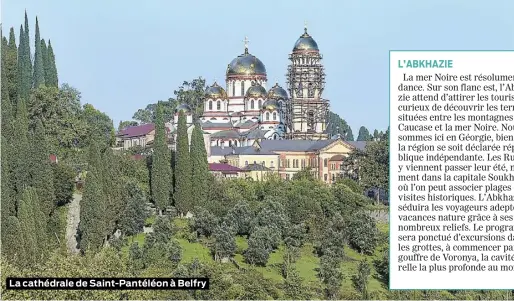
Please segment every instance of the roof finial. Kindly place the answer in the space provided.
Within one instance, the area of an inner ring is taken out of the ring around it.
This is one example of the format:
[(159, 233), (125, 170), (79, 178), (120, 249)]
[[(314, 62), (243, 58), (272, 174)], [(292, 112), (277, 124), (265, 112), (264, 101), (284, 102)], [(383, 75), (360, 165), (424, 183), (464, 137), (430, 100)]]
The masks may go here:
[(248, 45), (249, 41), (247, 36), (246, 35), (244, 40), (243, 40), (245, 48), (245, 54), (248, 54)]
[(307, 21), (304, 21), (304, 30), (306, 34), (307, 32)]
[(217, 80), (215, 76), (214, 78), (214, 85), (218, 84), (217, 83)]

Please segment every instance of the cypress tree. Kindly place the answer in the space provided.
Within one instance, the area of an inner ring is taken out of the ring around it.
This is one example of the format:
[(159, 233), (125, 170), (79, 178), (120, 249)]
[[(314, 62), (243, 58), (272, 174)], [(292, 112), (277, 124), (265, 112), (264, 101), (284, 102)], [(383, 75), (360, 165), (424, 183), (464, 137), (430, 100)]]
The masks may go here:
[(37, 262), (38, 257), (38, 251), (37, 234), (35, 222), (36, 216), (34, 216), (33, 204), (33, 200), (35, 193), (33, 189), (29, 188), (23, 192), (20, 202), (18, 213), (18, 217), (20, 225), (20, 238), (22, 242), (23, 246), (23, 258), (25, 263), (29, 266)]
[(49, 158), (50, 154), (46, 134), (42, 122), (38, 120), (35, 128), (31, 145), (32, 147), (32, 153), (31, 158), (33, 162), (31, 167), (32, 181), (32, 185), (36, 190), (40, 203), (39, 205), (42, 211), (45, 215), (45, 221), (47, 220), (54, 208), (54, 199), (55, 201), (53, 170)]
[(105, 229), (104, 216), (105, 209), (104, 194), (100, 180), (96, 175), (96, 170), (92, 169), (87, 172), (84, 191), (80, 206), (80, 213), (79, 234), (80, 238), (79, 242), (79, 246), (82, 252), (91, 251), (96, 252), (103, 246)]
[(12, 147), (8, 140), (2, 134), (1, 139), (1, 150), (0, 154), (1, 162), (1, 195), (0, 199), (1, 217), (5, 218), (8, 216), (16, 215), (16, 209), (14, 189), (14, 185), (12, 169)]
[[(13, 216), (9, 216), (4, 220), (2, 217), (2, 229), (1, 233), (2, 237), (2, 250), (1, 248), (2, 256), (6, 257), (10, 261), (8, 262), (18, 263), (23, 260), (24, 252), (24, 247), (23, 242), (20, 236), (22, 235), (20, 223), (17, 217)], [(3, 197), (3, 190), (2, 192), (2, 199)]]
[(121, 214), (125, 207), (125, 203), (128, 197), (123, 187), (123, 183), (122, 174), (119, 168), (121, 163), (116, 159), (118, 159), (111, 149), (107, 149), (103, 154), (102, 159), (104, 167), (105, 165), (103, 181), (104, 179), (104, 190), (108, 205), (105, 211), (106, 216), (105, 219), (108, 222), (106, 235), (110, 235), (113, 231), (117, 222), (120, 220)]
[(159, 211), (159, 214), (162, 215), (162, 211), (170, 204), (170, 198), (171, 174), (172, 174), (168, 148), (167, 145), (166, 132), (164, 120), (164, 114), (162, 104), (158, 102), (156, 116), (155, 128), (154, 147), (152, 156), (151, 187), (152, 197), (155, 204)]
[(21, 25), (20, 29), (20, 44), (18, 52), (18, 71), (19, 77), (18, 81), (19, 87), (18, 94), (20, 98), (27, 100), (31, 89), (33, 85), (32, 84), (33, 79), (32, 64), (30, 48), (30, 39), (29, 35), (28, 20), (25, 12), (25, 31)]
[(46, 78), (47, 78), (46, 82), (46, 86), (51, 87), (57, 87), (58, 89), (58, 74), (55, 59), (55, 57), (51, 43), (50, 39), (48, 42), (48, 47), (47, 52), (48, 60), (47, 58), (48, 65)]
[(28, 120), (27, 111), (24, 99), (20, 99), (18, 103), (13, 139), (13, 144), (16, 151), (13, 155), (13, 165), (15, 184), (16, 195), (18, 200), (25, 188), (30, 187), (30, 159), (28, 135)]
[(41, 43), (40, 33), (38, 19), (36, 16), (35, 35), (35, 52), (34, 63), (33, 78), (34, 88), (38, 88), (40, 86), (45, 84), (45, 73)]
[(8, 83), (9, 97), (12, 103), (15, 103), (17, 99), (18, 79), (18, 48), (17, 48), (15, 35), (13, 27), (10, 27), (9, 41), (6, 52), (6, 60), (5, 64), (6, 68), (6, 75)]
[(48, 49), (46, 43), (47, 42), (43, 39), (41, 39), (41, 51), (43, 63), (45, 80), (45, 85), (47, 85), (48, 77), (48, 69), (49, 65), (48, 60)]
[[(8, 69), (7, 71), (8, 51), (1, 51), (1, 116), (2, 118), (1, 123), (2, 129), (2, 133), (6, 138), (10, 139), (12, 134), (11, 123), (12, 125), (12, 104), (9, 93), (9, 83), (7, 77)], [(2, 49), (7, 49), (8, 45), (6, 38), (4, 37), (2, 40)]]
[(192, 190), (191, 175), (192, 170), (191, 167), (188, 136), (186, 118), (183, 111), (179, 112), (177, 131), (175, 175), (175, 206), (180, 213), (184, 214), (192, 210), (191, 195)]
[(16, 93), (18, 97), (16, 100), (23, 98), (24, 92), (23, 94), (24, 72), (25, 68), (24, 67), (25, 62), (24, 57), (24, 51), (25, 49), (24, 44), (25, 36), (24, 32), (23, 27), (24, 26), (20, 25), (19, 44), (18, 50), (17, 65), (17, 93)]
[(192, 187), (195, 187), (192, 190), (192, 196), (193, 206), (204, 206), (206, 201), (208, 186), (207, 188), (208, 172), (208, 165), (206, 149), (202, 131), (199, 125), (195, 125), (192, 133), (191, 144), (191, 149), (190, 153), (191, 157), (192, 173)]

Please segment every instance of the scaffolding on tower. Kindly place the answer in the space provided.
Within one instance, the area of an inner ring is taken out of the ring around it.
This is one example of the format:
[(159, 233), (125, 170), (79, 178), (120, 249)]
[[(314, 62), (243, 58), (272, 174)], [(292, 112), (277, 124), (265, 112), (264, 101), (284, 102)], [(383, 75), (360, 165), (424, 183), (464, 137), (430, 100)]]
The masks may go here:
[[(294, 52), (289, 55), (290, 65), (288, 66), (287, 81), (287, 87), (290, 97), (287, 107), (287, 116), (286, 123), (289, 130), (286, 135), (286, 139), (295, 139), (314, 140), (327, 139), (327, 124), (329, 112), (329, 100), (321, 98), (325, 85), (325, 74), (323, 65), (321, 64), (322, 56), (319, 52)], [(319, 129), (317, 125), (322, 125)]]

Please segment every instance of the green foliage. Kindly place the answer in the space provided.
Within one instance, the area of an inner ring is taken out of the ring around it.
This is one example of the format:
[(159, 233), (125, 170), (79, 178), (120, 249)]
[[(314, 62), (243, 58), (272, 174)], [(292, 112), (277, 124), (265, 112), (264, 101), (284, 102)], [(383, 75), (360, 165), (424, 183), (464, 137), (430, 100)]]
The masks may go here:
[(343, 219), (341, 215), (337, 213), (332, 218), (326, 225), (323, 234), (318, 242), (316, 247), (318, 255), (321, 257), (326, 255), (338, 259), (342, 259), (344, 255), (344, 247), (346, 240), (346, 226)]
[(196, 207), (194, 210), (194, 215), (192, 221), (191, 228), (195, 231), (200, 235), (207, 237), (211, 236), (214, 230), (218, 225), (219, 221), (217, 217), (212, 214), (212, 213), (201, 207)]
[(46, 245), (47, 241), (46, 230), (46, 218), (39, 207), (37, 193), (35, 189), (31, 188), (27, 188), (23, 193), (18, 212), (18, 218), (20, 226), (20, 239), (24, 250), (23, 254), (18, 254), (23, 260), (22, 262), (25, 267), (33, 266), (47, 253)]
[(83, 111), (81, 117), (83, 121), (84, 121), (88, 128), (87, 132), (89, 137), (90, 141), (95, 141), (98, 145), (101, 150), (103, 150), (114, 145), (115, 139), (115, 133), (113, 123), (108, 115), (96, 109), (90, 104), (84, 104)]
[(15, 186), (17, 197), (20, 197), (24, 190), (29, 187), (31, 183), (30, 178), (30, 173), (31, 169), (30, 162), (30, 152), (29, 154), (30, 147), (28, 139), (28, 118), (24, 99), (19, 99), (18, 104), (13, 142), (13, 143), (17, 153), (14, 159), (12, 169), (14, 170)]
[(356, 290), (362, 294), (362, 299), (365, 300), (369, 299), (368, 283), (370, 274), (371, 274), (371, 268), (369, 264), (366, 259), (364, 259), (360, 261), (358, 268), (357, 274), (352, 277), (352, 280)]
[[(5, 68), (6, 76), (6, 82), (8, 87), (9, 98), (14, 105), (18, 98), (18, 82), (19, 78), (18, 71), (18, 49), (16, 43), (15, 35), (13, 26), (10, 29), (8, 46), (2, 50), (2, 54), (6, 53), (5, 54), (5, 61), (2, 62), (2, 68)], [(2, 111), (5, 109), (2, 105)]]
[(343, 119), (337, 114), (333, 112), (329, 112), (328, 128), (327, 129), (329, 136), (341, 135), (342, 139), (346, 141), (354, 141), (354, 138), (353, 133), (351, 128), (344, 119)]
[(226, 226), (231, 228), (235, 230), (236, 234), (241, 235), (246, 235), (246, 236), (250, 235), (252, 224), (254, 217), (254, 213), (246, 202), (240, 201), (234, 206), (230, 209), (224, 218), (224, 222)]
[(287, 276), (284, 281), (284, 293), (288, 300), (289, 299), (294, 300), (309, 299), (309, 295), (308, 291), (303, 284), (303, 280), (300, 276), (297, 270), (292, 266), (287, 270)]
[(277, 242), (272, 240), (277, 237), (270, 236), (271, 232), (273, 231), (272, 228), (260, 227), (254, 230), (250, 237), (248, 241), (248, 249), (245, 251), (244, 256), (246, 262), (253, 265), (264, 266), (267, 264), (271, 250), (272, 250), (272, 244)]
[(367, 128), (363, 126), (361, 126), (359, 130), (359, 135), (358, 133), (357, 141), (371, 141), (372, 139), (372, 137)]
[(35, 50), (34, 63), (33, 78), (34, 88), (38, 88), (40, 86), (45, 84), (45, 71), (44, 62), (41, 44), (41, 40), (39, 26), (38, 19), (36, 16), (35, 35)]
[(182, 215), (193, 210), (192, 197), (192, 182), (191, 180), (192, 172), (189, 149), (189, 143), (187, 129), (186, 117), (182, 111), (181, 111), (178, 118), (176, 150), (175, 173), (175, 191), (174, 195), (175, 199), (175, 206)]
[(50, 39), (48, 42), (48, 46), (47, 55), (48, 56), (47, 61), (48, 67), (45, 66), (45, 82), (48, 87), (59, 87), (58, 78), (58, 74), (56, 64), (55, 57), (51, 43)]
[(360, 162), (359, 167), (360, 165), (361, 184), (365, 189), (370, 188), (381, 188), (387, 191), (389, 187), (389, 139), (384, 140), (370, 142), (366, 146), (365, 153)]
[(124, 211), (121, 217), (120, 225), (120, 229), (122, 233), (129, 236), (134, 235), (138, 233), (143, 231), (143, 229), (147, 215), (145, 204), (145, 197), (144, 193), (140, 188), (136, 182), (132, 181), (133, 182), (126, 183), (124, 188), (127, 192), (129, 198), (124, 209)]
[(193, 186), (191, 199), (194, 206), (204, 206), (207, 200), (209, 173), (205, 144), (202, 131), (199, 125), (195, 125), (192, 133), (191, 142), (190, 156), (192, 171), (192, 188)]
[(348, 224), (348, 238), (350, 245), (360, 252), (369, 255), (373, 253), (377, 245), (378, 241), (379, 232), (376, 226), (375, 220), (367, 213), (361, 210), (355, 213), (350, 219), (350, 221)]
[(48, 150), (46, 135), (42, 123), (38, 121), (31, 140), (31, 173), (32, 185), (36, 190), (38, 196), (41, 203), (41, 209), (47, 217), (50, 215), (54, 208), (55, 200), (54, 178), (53, 171), (49, 157), (50, 153)]
[(379, 278), (386, 287), (389, 287), (389, 246), (388, 244), (383, 247), (383, 248), (380, 253), (380, 257), (374, 261), (374, 266)]
[(118, 131), (120, 131), (129, 127), (133, 126), (137, 126), (139, 125), (137, 121), (121, 121), (119, 122)]
[(1, 233), (2, 237), (2, 256), (10, 262), (14, 264), (19, 264), (23, 262), (24, 258), (27, 254), (24, 250), (24, 243), (21, 239), (23, 236), (22, 228), (20, 223), (17, 217), (13, 216), (9, 216), (6, 218), (2, 218), (2, 229)]
[(164, 243), (168, 241), (172, 238), (174, 231), (171, 219), (167, 216), (159, 216), (155, 221), (153, 227), (154, 231), (147, 236), (145, 241), (150, 243), (155, 242), (162, 242)]
[(155, 126), (154, 149), (152, 156), (151, 175), (151, 189), (153, 201), (161, 214), (170, 203), (170, 193), (172, 185), (172, 174), (171, 165), (167, 143), (165, 125), (162, 106), (160, 103), (157, 110), (157, 118)]
[(348, 187), (353, 193), (360, 194), (362, 195), (363, 191), (362, 187), (360, 186), (359, 186), (358, 182), (350, 178), (344, 178), (336, 182), (339, 183)]
[(53, 180), (53, 184), (55, 196), (55, 206), (61, 206), (71, 201), (73, 194), (75, 186), (75, 178), (76, 174), (74, 170), (68, 165), (60, 162), (55, 164), (51, 164), (53, 171), (52, 173), (54, 178)]
[(234, 235), (230, 229), (225, 228), (217, 226), (214, 232), (215, 243), (214, 246), (214, 256), (217, 261), (225, 258), (233, 256), (237, 248)]
[(284, 242), (286, 246), (291, 247), (299, 248), (303, 246), (306, 236), (306, 230), (307, 230), (304, 224), (294, 224), (284, 230)]
[(274, 228), (278, 233), (279, 237), (281, 237), (283, 233), (282, 233), (289, 225), (289, 220), (284, 207), (276, 198), (270, 197), (266, 198), (261, 209), (258, 213), (253, 222), (253, 228), (264, 227)]
[(25, 12), (25, 29), (20, 24), (20, 42), (18, 50), (18, 90), (17, 94), (20, 100), (21, 99), (27, 100), (31, 89), (33, 85), (33, 70), (30, 47), (30, 41), (27, 15)]
[(338, 295), (340, 290), (343, 279), (343, 274), (340, 268), (341, 260), (342, 259), (326, 254), (320, 257), (320, 266), (318, 270), (318, 276), (322, 282), (325, 286), (325, 297), (328, 299), (338, 299)]
[(96, 175), (96, 171), (88, 171), (87, 178), (85, 182), (85, 189), (81, 203), (79, 233), (80, 238), (79, 243), (80, 249), (84, 252), (89, 251), (96, 252), (102, 247), (104, 242), (105, 224), (104, 218), (105, 206), (105, 200), (100, 179)]

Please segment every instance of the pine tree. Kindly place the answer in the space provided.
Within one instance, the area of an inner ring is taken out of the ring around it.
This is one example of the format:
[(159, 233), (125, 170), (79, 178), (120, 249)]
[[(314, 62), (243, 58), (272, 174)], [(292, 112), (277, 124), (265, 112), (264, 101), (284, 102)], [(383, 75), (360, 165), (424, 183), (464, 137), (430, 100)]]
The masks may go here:
[(38, 18), (36, 16), (35, 35), (35, 51), (33, 77), (34, 88), (38, 88), (40, 86), (45, 84), (45, 73), (43, 57), (40, 34), (39, 26), (38, 22)]
[(166, 132), (162, 105), (160, 102), (157, 106), (155, 128), (154, 147), (152, 157), (151, 184), (151, 191), (153, 200), (161, 216), (164, 209), (170, 204), (170, 188), (172, 184), (172, 179), (171, 177), (172, 173), (170, 161), (169, 152), (167, 145)]
[(10, 27), (9, 41), (8, 45), (6, 49), (6, 59), (5, 63), (7, 82), (8, 80), (9, 97), (12, 103), (15, 104), (17, 99), (18, 85), (18, 49), (16, 44), (16, 40), (14, 30), (14, 28)]
[(51, 43), (50, 39), (48, 42), (48, 47), (47, 52), (48, 60), (47, 58), (48, 65), (46, 73), (46, 86), (51, 87), (57, 87), (58, 89), (58, 74), (55, 59), (55, 57)]
[(24, 99), (19, 99), (14, 130), (14, 135), (13, 144), (16, 151), (13, 157), (14, 164), (13, 166), (15, 182), (16, 195), (18, 200), (25, 188), (30, 187), (30, 159), (28, 135), (28, 127), (29, 119), (28, 121), (27, 111)]
[(192, 210), (191, 195), (192, 191), (191, 174), (192, 171), (191, 166), (189, 149), (189, 145), (187, 129), (186, 117), (182, 111), (180, 111), (178, 119), (176, 148), (175, 179), (175, 206), (180, 213), (184, 214)]
[(192, 207), (197, 206), (204, 206), (206, 201), (208, 188), (207, 186), (209, 173), (206, 149), (202, 131), (199, 125), (195, 125), (192, 133), (191, 142), (191, 151), (190, 151), (192, 170), (192, 187), (195, 187), (192, 190)]
[(43, 63), (45, 80), (45, 85), (47, 85), (48, 79), (48, 70), (49, 66), (48, 57), (48, 50), (46, 42), (44, 39), (41, 39), (41, 51)]
[(31, 167), (32, 181), (32, 186), (36, 189), (40, 203), (40, 207), (46, 218), (45, 221), (47, 220), (54, 208), (55, 195), (54, 190), (54, 181), (52, 164), (49, 159), (50, 154), (46, 134), (42, 122), (38, 120), (35, 128), (31, 145), (32, 147), (32, 153), (31, 157), (32, 163)]

